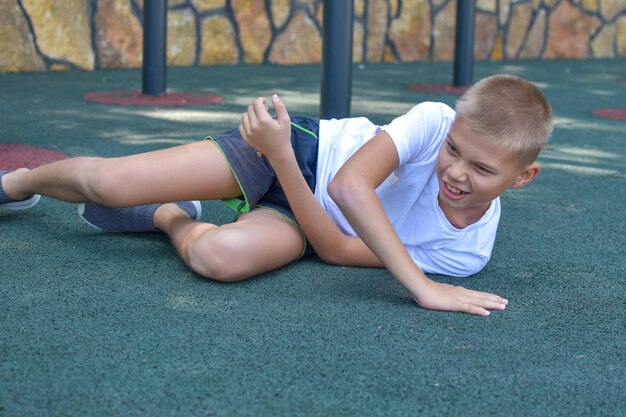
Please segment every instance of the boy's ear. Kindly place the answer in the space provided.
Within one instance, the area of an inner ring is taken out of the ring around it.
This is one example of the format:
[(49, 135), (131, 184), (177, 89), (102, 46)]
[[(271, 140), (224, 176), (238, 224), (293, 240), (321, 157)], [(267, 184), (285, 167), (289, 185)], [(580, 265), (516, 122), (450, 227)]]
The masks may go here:
[(540, 167), (538, 163), (534, 162), (527, 166), (522, 172), (516, 180), (510, 187), (516, 189), (523, 187), (529, 183), (538, 175), (540, 171)]

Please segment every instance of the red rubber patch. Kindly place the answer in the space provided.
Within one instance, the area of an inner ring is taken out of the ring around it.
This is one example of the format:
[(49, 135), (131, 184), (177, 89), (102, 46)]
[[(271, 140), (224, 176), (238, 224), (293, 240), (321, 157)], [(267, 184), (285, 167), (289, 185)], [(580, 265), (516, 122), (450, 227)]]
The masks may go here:
[(463, 94), (469, 87), (457, 87), (452, 85), (446, 84), (438, 84), (409, 84), (405, 87), (411, 91), (416, 91), (428, 93), (453, 94)]
[(592, 111), (592, 114), (599, 117), (606, 118), (624, 120), (626, 120), (626, 108), (607, 108), (605, 109), (597, 109)]
[(102, 91), (87, 94), (83, 97), (86, 101), (113, 105), (156, 107), (194, 106), (198, 105), (219, 104), (224, 101), (223, 97), (214, 95), (197, 93), (169, 92), (161, 96), (153, 96), (145, 95), (137, 91)]
[(66, 154), (55, 150), (15, 144), (0, 144), (0, 169), (5, 170), (14, 170), (18, 168), (25, 167), (31, 169), (48, 163), (67, 158)]

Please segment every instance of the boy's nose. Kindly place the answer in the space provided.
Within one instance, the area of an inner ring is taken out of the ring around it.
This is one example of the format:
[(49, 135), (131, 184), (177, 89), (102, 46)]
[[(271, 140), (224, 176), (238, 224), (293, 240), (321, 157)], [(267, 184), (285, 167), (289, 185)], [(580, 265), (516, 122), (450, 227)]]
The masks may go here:
[(466, 181), (467, 177), (466, 169), (462, 163), (454, 163), (449, 166), (448, 171), (451, 180), (461, 183)]

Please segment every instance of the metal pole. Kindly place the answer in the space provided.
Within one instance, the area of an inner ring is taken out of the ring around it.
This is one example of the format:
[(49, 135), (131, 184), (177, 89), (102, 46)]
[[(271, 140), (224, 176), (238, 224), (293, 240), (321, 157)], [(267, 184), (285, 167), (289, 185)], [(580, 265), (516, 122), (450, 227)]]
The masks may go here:
[(464, 87), (468, 86), (472, 83), (474, 34), (475, 23), (475, 0), (457, 0), (457, 7), (456, 25), (455, 48), (453, 85), (457, 87)]
[(324, 0), (323, 25), (323, 41), (321, 87), (321, 118), (325, 119), (350, 117), (350, 111), (352, 72), (353, 7), (353, 0)]
[(166, 48), (167, 26), (167, 0), (148, 0), (143, 2), (144, 6), (143, 41), (142, 91), (144, 95), (157, 96), (164, 95), (166, 88), (166, 59), (167, 55)]

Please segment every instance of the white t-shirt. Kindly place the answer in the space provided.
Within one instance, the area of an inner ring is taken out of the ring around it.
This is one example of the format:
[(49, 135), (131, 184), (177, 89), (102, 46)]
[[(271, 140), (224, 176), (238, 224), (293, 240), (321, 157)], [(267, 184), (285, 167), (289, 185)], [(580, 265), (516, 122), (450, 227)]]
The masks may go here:
[(327, 192), (328, 185), (340, 168), (363, 144), (384, 130), (391, 136), (398, 152), (399, 166), (376, 190), (388, 217), (413, 260), (424, 272), (454, 276), (466, 276), (474, 274), (481, 270), (490, 258), (500, 216), (500, 198), (494, 200), (487, 211), (479, 221), (463, 229), (458, 229), (451, 225), (438, 205), (439, 185), (435, 171), (437, 157), (440, 147), (453, 123), (455, 111), (443, 103), (423, 102), (385, 126), (376, 126), (365, 118), (320, 120), (318, 157), (315, 196), (336, 224), (345, 233), (353, 236), (357, 234)]

